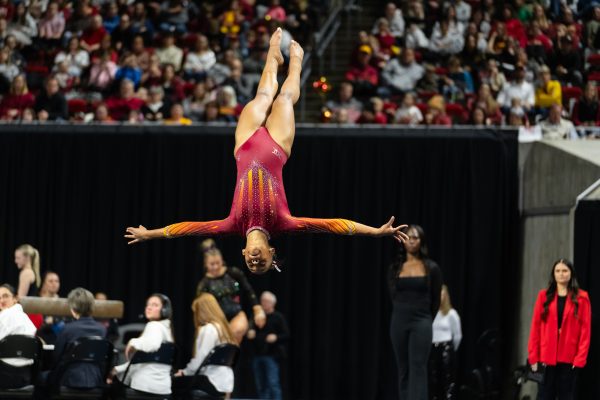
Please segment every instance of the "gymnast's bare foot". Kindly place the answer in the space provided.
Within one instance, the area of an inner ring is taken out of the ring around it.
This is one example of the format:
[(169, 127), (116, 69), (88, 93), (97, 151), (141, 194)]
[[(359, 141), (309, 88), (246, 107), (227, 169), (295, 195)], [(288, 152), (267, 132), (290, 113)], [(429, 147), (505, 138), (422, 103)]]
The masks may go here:
[(290, 59), (297, 57), (301, 62), (305, 53), (299, 43), (293, 40), (292, 40), (290, 44), (289, 52), (290, 54)]
[(281, 28), (277, 28), (275, 32), (272, 35), (270, 39), (270, 45), (268, 55), (274, 57), (278, 64), (278, 65), (282, 65), (284, 61), (283, 56), (281, 52), (281, 46), (282, 32)]

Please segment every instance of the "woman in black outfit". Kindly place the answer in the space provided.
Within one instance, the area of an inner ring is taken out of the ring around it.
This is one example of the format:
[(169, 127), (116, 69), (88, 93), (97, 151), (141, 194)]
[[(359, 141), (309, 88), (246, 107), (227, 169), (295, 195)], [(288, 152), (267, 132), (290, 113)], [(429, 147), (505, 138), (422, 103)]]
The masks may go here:
[(227, 267), (224, 262), (220, 251), (216, 246), (214, 240), (208, 239), (203, 241), (201, 246), (204, 256), (205, 275), (197, 286), (196, 297), (204, 292), (212, 294), (217, 300), (228, 321), (235, 339), (240, 343), (248, 329), (248, 320), (240, 301), (242, 293), (252, 308), (254, 316), (253, 320), (257, 327), (262, 328), (266, 321), (266, 316), (253, 290), (243, 272), (236, 267)]
[(417, 225), (409, 225), (406, 232), (410, 238), (400, 249), (397, 260), (391, 266), (389, 279), (393, 308), (390, 331), (392, 344), (395, 354), (398, 370), (400, 400), (428, 400), (427, 368), (432, 338), (432, 321), (439, 308), (442, 280), (441, 270), (436, 263), (428, 257), (425, 234), (422, 228)]

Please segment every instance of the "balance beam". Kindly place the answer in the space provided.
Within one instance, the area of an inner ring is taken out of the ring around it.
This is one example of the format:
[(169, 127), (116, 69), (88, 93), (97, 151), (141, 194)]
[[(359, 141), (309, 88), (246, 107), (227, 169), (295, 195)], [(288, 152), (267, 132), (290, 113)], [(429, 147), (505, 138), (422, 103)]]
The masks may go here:
[[(19, 302), (22, 306), (25, 313), (34, 314), (41, 314), (51, 316), (71, 317), (71, 313), (66, 298), (52, 298), (30, 297), (26, 296), (19, 299)], [(122, 301), (108, 300), (95, 300), (93, 311), (91, 316), (95, 318), (122, 318), (123, 314), (124, 306)]]

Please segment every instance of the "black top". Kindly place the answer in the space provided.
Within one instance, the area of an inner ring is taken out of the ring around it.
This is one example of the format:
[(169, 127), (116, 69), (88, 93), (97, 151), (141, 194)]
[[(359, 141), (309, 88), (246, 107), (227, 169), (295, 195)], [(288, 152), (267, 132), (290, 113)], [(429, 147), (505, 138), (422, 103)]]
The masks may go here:
[(44, 90), (37, 98), (33, 109), (37, 112), (44, 110), (48, 113), (48, 120), (53, 121), (59, 119), (68, 120), (68, 107), (67, 102), (63, 94), (59, 92), (49, 97)]
[(440, 302), (442, 281), (442, 276), (440, 268), (433, 260), (423, 259), (427, 275), (420, 277), (398, 277), (401, 266), (394, 264), (390, 269), (389, 283), (390, 293), (394, 304), (401, 305), (409, 305), (424, 309), (428, 309), (433, 317), (437, 314), (440, 306)]
[(36, 286), (36, 282), (35, 279), (32, 283), (31, 281), (27, 294), (28, 297), (34, 296), (38, 296), (38, 287)]
[[(277, 311), (272, 312), (274, 313), (267, 314), (265, 326), (261, 329), (254, 327), (256, 331), (256, 336), (253, 342), (255, 351), (255, 355), (261, 356), (265, 355), (277, 357), (285, 355), (283, 346), (289, 337), (289, 331), (284, 315)], [(269, 334), (273, 334), (277, 335), (277, 340), (273, 343), (267, 343), (266, 338)]]
[(557, 301), (558, 321), (558, 329), (560, 329), (562, 324), (563, 317), (566, 300), (567, 296), (562, 296), (558, 295), (557, 297)]
[(599, 109), (599, 103), (595, 100), (591, 101), (587, 101), (583, 96), (577, 104), (578, 110), (578, 118), (580, 122), (596, 122), (599, 112), (598, 107)]
[(212, 294), (217, 300), (228, 320), (230, 320), (238, 314), (242, 309), (240, 302), (240, 291), (244, 294), (248, 303), (252, 306), (259, 304), (256, 296), (246, 277), (242, 271), (235, 267), (228, 267), (225, 272), (221, 277), (213, 278), (206, 276), (198, 283), (196, 295), (199, 296), (203, 291)]

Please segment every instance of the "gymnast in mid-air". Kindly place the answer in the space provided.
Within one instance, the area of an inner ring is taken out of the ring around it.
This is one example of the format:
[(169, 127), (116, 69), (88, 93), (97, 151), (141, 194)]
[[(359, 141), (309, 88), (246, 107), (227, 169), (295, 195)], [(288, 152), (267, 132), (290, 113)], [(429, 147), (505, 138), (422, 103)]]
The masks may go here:
[(282, 170), (291, 153), (295, 134), (294, 105), (300, 96), (300, 78), (303, 50), (297, 42), (291, 41), (288, 74), (276, 98), (278, 86), (277, 73), (279, 67), (284, 61), (280, 48), (282, 29), (277, 29), (272, 35), (265, 65), (259, 82), (256, 97), (245, 106), (241, 113), (236, 129), (234, 155), (237, 167), (237, 182), (230, 214), (226, 219), (202, 222), (181, 222), (158, 229), (147, 230), (144, 226), (126, 228), (125, 236), (131, 244), (151, 239), (196, 235), (211, 236), (237, 233), (246, 236), (246, 246), (242, 251), (247, 267), (254, 273), (264, 273), (272, 268), (275, 251), (269, 244), (270, 234), (290, 232), (322, 232), (347, 235), (390, 236), (401, 242), (408, 239), (402, 230), (406, 225), (393, 227), (394, 217), (378, 228), (365, 225), (346, 219), (326, 219), (295, 217), (289, 211), (282, 178)]

